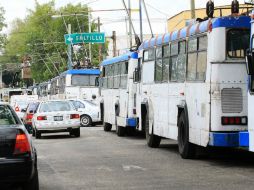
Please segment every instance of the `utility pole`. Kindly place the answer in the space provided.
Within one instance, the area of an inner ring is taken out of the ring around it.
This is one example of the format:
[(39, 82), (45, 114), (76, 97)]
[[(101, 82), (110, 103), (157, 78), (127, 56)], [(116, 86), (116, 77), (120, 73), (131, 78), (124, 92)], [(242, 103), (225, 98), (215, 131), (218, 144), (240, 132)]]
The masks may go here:
[(129, 15), (129, 35), (130, 49), (132, 46), (132, 29), (131, 24), (132, 26), (131, 20), (132, 16), (131, 9), (131, 0), (128, 0)]
[[(99, 44), (99, 63), (101, 63), (102, 59), (102, 46), (103, 45)], [(101, 22), (100, 21), (100, 17), (98, 17), (98, 31), (100, 34), (100, 28)]]
[[(89, 33), (91, 33), (91, 17), (90, 8), (88, 8), (88, 17), (89, 29)], [(92, 56), (91, 43), (89, 43), (89, 55), (90, 63), (92, 63)]]
[[(68, 46), (68, 70), (71, 70), (72, 68), (72, 46), (70, 43)], [(68, 24), (68, 34), (71, 34), (71, 24)]]
[(143, 41), (143, 31), (142, 16), (142, 0), (139, 0), (139, 10), (140, 24), (140, 40), (142, 44)]
[(116, 57), (117, 54), (116, 49), (116, 31), (113, 31), (112, 33), (113, 47), (113, 57)]
[(195, 0), (190, 0), (191, 10), (191, 19), (195, 19), (196, 18), (195, 13)]

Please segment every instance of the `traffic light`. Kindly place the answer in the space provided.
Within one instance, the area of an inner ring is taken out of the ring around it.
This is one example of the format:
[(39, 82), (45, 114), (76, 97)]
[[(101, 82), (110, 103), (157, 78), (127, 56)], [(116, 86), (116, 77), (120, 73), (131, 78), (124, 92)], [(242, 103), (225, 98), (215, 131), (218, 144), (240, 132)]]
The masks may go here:
[(209, 0), (206, 5), (206, 13), (208, 18), (213, 18), (214, 10), (214, 2), (211, 0)]

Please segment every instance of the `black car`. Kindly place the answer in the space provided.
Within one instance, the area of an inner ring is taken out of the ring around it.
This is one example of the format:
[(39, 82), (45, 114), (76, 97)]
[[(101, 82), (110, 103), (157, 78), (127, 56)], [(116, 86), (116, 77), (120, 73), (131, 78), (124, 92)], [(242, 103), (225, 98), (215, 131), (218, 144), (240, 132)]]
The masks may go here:
[(39, 188), (38, 172), (37, 167), (37, 156), (36, 151), (32, 143), (31, 138), (26, 129), (18, 117), (15, 112), (9, 105), (0, 102), (0, 189), (4, 189), (2, 187), (8, 186), (12, 186), (16, 185), (20, 186), (25, 190), (38, 190)]

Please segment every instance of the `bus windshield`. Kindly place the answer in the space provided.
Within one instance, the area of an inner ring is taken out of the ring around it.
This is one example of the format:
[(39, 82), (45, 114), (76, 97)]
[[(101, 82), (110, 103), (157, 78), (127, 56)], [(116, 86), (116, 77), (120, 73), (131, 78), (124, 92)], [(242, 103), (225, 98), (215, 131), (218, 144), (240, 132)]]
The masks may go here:
[(245, 58), (246, 51), (249, 47), (250, 31), (251, 30), (245, 29), (247, 30), (239, 29), (230, 29), (227, 33), (227, 57), (230, 58)]
[(72, 86), (95, 86), (96, 84), (96, 77), (99, 77), (96, 75), (73, 75), (71, 81)]

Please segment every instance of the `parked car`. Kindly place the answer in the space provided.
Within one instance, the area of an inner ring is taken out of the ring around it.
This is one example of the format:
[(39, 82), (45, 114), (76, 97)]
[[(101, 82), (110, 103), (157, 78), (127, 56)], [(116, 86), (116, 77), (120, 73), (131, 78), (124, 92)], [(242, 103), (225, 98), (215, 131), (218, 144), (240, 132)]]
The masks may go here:
[(30, 102), (22, 101), (16, 101), (13, 106), (13, 108), (20, 119), (23, 120), (24, 115), (24, 111), (27, 107), (29, 103)]
[(90, 126), (91, 125), (97, 122), (100, 122), (101, 120), (100, 111), (100, 107), (96, 104), (90, 101), (86, 100), (82, 100), (76, 99), (77, 100), (71, 99), (73, 100), (69, 100), (75, 107), (79, 112), (80, 114), (80, 125), (84, 127)]
[[(27, 108), (22, 110), (22, 111), (24, 114), (23, 119), (22, 119), (25, 126), (29, 133), (32, 133), (33, 131), (32, 124), (32, 120), (33, 116), (36, 112), (39, 105), (39, 102), (32, 102), (28, 104)], [(33, 134), (34, 136), (34, 133)]]
[(37, 167), (37, 156), (35, 147), (33, 145), (31, 138), (23, 124), (15, 112), (10, 105), (4, 103), (0, 103), (0, 165), (0, 178), (1, 188), (5, 185), (21, 184), (24, 190), (38, 190), (39, 188), (38, 172)]
[(10, 104), (13, 108), (21, 120), (23, 119), (24, 115), (24, 111), (27, 107), (30, 102), (38, 101), (38, 96), (36, 95), (14, 95), (11, 97)]
[(33, 117), (32, 121), (33, 129), (35, 133), (35, 137), (37, 138), (41, 138), (41, 134), (43, 133), (62, 132), (69, 132), (71, 136), (72, 135), (77, 136), (75, 137), (80, 137), (80, 117), (79, 113), (75, 108), (71, 102), (64, 100), (50, 100), (52, 101), (48, 101), (40, 102), (37, 110)]

